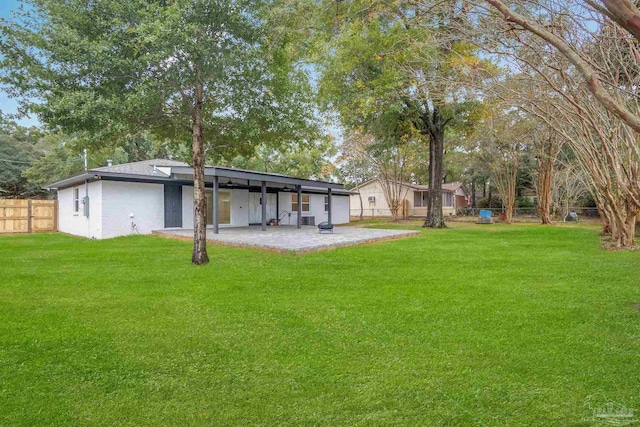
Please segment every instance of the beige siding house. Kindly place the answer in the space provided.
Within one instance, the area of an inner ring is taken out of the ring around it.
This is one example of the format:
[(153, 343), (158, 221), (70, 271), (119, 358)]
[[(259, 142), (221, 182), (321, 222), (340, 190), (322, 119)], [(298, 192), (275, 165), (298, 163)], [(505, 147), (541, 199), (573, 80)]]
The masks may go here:
[[(359, 216), (361, 208), (360, 197), (362, 197), (363, 214), (368, 217), (391, 216), (390, 208), (379, 180), (375, 179), (366, 182), (352, 189), (352, 193), (350, 197), (350, 216)], [(402, 183), (402, 197), (405, 201), (406, 212), (399, 214), (406, 216), (426, 217), (427, 211), (427, 203), (428, 185)], [(458, 209), (468, 206), (468, 198), (462, 183), (454, 182), (442, 184), (443, 194), (443, 212), (445, 216), (455, 215)]]

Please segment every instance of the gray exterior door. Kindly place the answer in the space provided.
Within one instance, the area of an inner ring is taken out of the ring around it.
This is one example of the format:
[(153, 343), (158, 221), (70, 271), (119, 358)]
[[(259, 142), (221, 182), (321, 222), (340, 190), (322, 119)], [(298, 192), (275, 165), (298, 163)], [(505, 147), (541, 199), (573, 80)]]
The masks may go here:
[(164, 185), (164, 208), (165, 228), (176, 227), (182, 227), (182, 187), (177, 185)]

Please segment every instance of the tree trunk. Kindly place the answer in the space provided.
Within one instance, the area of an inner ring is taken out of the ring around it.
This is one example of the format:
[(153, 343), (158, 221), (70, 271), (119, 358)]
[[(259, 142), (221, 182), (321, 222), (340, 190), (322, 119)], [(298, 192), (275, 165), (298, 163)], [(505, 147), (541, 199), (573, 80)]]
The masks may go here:
[(392, 201), (390, 207), (390, 212), (392, 217), (392, 221), (394, 222), (398, 221), (398, 213), (399, 209), (398, 205), (396, 201)]
[(625, 212), (626, 216), (622, 243), (622, 247), (633, 247), (635, 244), (636, 224), (638, 211), (638, 207), (634, 203), (632, 200), (627, 200)]
[(601, 210), (600, 212), (602, 224), (602, 233), (603, 235), (607, 235), (612, 233), (610, 222), (610, 221), (606, 213)]
[(508, 224), (512, 224), (513, 220), (513, 215), (514, 203), (510, 203), (505, 206), (505, 223)]
[(476, 193), (475, 182), (476, 181), (472, 180), (471, 185), (471, 205), (472, 209), (475, 209), (476, 207)]
[(442, 198), (442, 186), (444, 151), (444, 132), (446, 123), (440, 113), (438, 107), (434, 107), (431, 124), (429, 132), (430, 138), (429, 186), (427, 205), (427, 217), (422, 227), (435, 228), (446, 228), (444, 220)]
[(552, 224), (551, 216), (552, 186), (553, 162), (549, 159), (540, 159), (538, 166), (538, 177), (536, 185), (536, 189), (538, 198), (538, 210), (540, 217), (541, 224)]
[(363, 216), (364, 212), (363, 203), (362, 197), (360, 191), (358, 192), (360, 204), (360, 215), (359, 217), (361, 221), (363, 220)]
[(194, 174), (194, 243), (192, 257), (192, 263), (198, 265), (208, 264), (209, 260), (206, 248), (206, 206), (205, 183), (205, 156), (203, 144), (202, 101), (202, 84), (196, 84), (195, 89), (195, 100), (192, 115), (193, 134), (192, 149), (192, 163)]

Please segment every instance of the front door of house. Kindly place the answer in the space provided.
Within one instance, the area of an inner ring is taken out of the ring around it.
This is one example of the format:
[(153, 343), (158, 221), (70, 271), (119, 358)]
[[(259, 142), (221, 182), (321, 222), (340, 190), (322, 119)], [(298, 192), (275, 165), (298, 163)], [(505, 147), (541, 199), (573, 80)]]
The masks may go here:
[[(262, 218), (261, 193), (253, 192), (249, 192), (249, 224), (262, 224)], [(277, 194), (273, 193), (267, 193), (267, 222), (271, 219), (277, 219)]]
[(164, 185), (164, 206), (165, 228), (178, 227), (182, 227), (182, 187), (178, 185)]

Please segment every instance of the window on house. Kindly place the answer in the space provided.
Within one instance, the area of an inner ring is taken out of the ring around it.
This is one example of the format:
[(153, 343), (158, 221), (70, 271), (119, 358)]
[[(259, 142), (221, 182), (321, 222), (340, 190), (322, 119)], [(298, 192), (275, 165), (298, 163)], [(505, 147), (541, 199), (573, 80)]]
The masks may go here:
[[(301, 210), (304, 212), (308, 212), (310, 209), (310, 196), (307, 194), (302, 194), (302, 201)], [(298, 208), (298, 199), (297, 194), (292, 194), (292, 208), (291, 208), (293, 212), (297, 212)]]
[(452, 207), (453, 205), (453, 195), (452, 193), (444, 192), (443, 195), (443, 205), (448, 207)]
[(79, 192), (79, 188), (75, 188), (73, 192), (73, 209), (75, 213), (79, 212), (80, 202)]
[(422, 192), (414, 191), (414, 207), (422, 207)]
[(327, 212), (329, 211), (329, 198), (328, 196), (324, 196), (324, 211)]
[(414, 207), (427, 207), (428, 203), (428, 192), (426, 191), (415, 191), (414, 194)]

